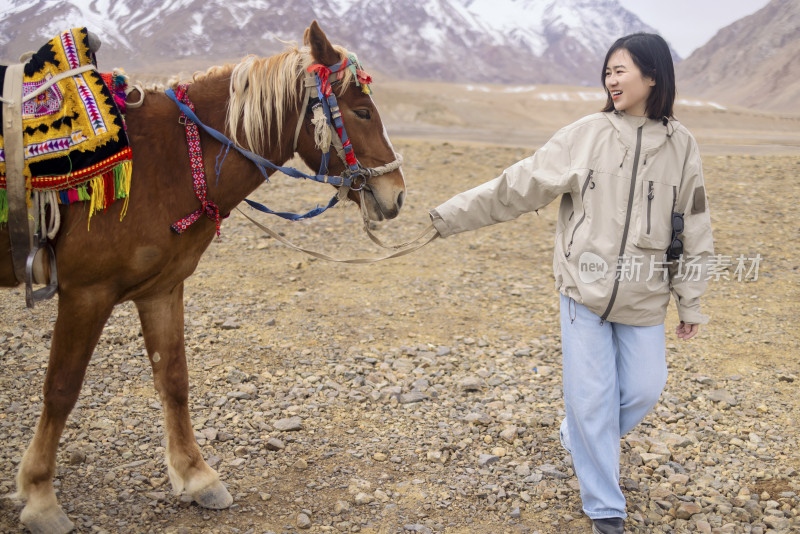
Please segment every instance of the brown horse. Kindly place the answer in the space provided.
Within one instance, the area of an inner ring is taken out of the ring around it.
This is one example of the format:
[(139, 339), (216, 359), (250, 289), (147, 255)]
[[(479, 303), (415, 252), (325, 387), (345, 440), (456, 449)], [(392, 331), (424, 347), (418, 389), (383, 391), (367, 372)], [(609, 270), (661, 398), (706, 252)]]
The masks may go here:
[[(216, 223), (204, 216), (180, 236), (169, 228), (176, 221), (199, 207), (194, 191), (184, 127), (179, 124), (180, 109), (161, 90), (147, 89), (142, 107), (127, 112), (128, 133), (133, 152), (133, 176), (126, 216), (119, 221), (123, 202), (115, 202), (106, 213), (95, 215), (87, 231), (87, 210), (78, 205), (61, 206), (61, 230), (54, 243), (59, 281), (58, 310), (44, 386), (43, 408), (34, 436), (20, 464), (17, 479), (18, 496), (27, 500), (20, 519), (32, 532), (67, 533), (74, 527), (57, 502), (53, 484), (57, 447), (68, 416), (76, 402), (91, 355), (114, 306), (132, 299), (139, 313), (145, 345), (164, 412), (168, 440), (166, 453), (169, 477), (176, 493), (184, 491), (203, 507), (218, 509), (228, 507), (233, 499), (215, 472), (205, 461), (195, 440), (188, 408), (188, 375), (185, 355), (183, 294), (184, 280), (191, 275), (216, 232)], [(305, 93), (303, 85), (307, 65), (335, 65), (347, 57), (347, 50), (332, 45), (315, 21), (305, 32), (306, 49), (293, 48), (271, 58), (247, 58), (239, 64), (209, 69), (205, 74), (196, 75), (188, 91), (200, 121), (219, 131), (229, 131), (231, 137), (246, 140), (252, 151), (275, 163), (282, 164), (294, 155), (294, 132), (299, 129), (295, 151), (314, 170), (321, 161), (309, 115), (303, 114)], [(334, 86), (345, 127), (360, 162), (366, 167), (380, 167), (397, 160), (372, 99), (358, 88), (350, 73)], [(224, 162), (219, 180), (208, 179), (208, 196), (225, 216), (265, 180), (252, 163), (232, 149)], [(401, 169), (395, 168), (367, 180), (363, 197), (370, 218), (377, 220), (396, 217), (406, 193)], [(0, 229), (0, 286), (17, 285), (11, 264), (8, 228)], [(200, 131), (207, 176), (215, 177), (214, 163), (222, 145)], [(345, 165), (333, 156), (330, 165), (331, 176), (344, 170)], [(360, 200), (351, 190), (352, 200)]]

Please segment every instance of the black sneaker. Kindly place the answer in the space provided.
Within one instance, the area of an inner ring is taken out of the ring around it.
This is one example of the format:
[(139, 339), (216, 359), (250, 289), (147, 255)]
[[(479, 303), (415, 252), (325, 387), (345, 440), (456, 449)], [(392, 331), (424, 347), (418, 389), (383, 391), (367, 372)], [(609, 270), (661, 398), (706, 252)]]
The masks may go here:
[(593, 520), (592, 527), (592, 534), (624, 534), (623, 519), (618, 517), (606, 518)]

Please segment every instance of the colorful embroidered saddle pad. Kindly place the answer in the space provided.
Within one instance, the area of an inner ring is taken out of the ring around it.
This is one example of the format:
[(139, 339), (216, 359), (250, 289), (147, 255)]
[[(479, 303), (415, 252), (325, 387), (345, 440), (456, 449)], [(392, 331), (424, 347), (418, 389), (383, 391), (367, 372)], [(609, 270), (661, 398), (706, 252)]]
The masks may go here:
[[(58, 81), (39, 95), (23, 103), (22, 116), (24, 156), (24, 174), (28, 199), (37, 192), (57, 191), (59, 203), (66, 204), (78, 201), (89, 201), (89, 214), (104, 210), (116, 199), (127, 198), (130, 186), (131, 170), (131, 154), (122, 113), (118, 107), (119, 99), (97, 71), (87, 71)], [(62, 33), (43, 46), (29, 59), (24, 68), (23, 97), (33, 92), (59, 73), (94, 63), (94, 54), (89, 48), (87, 28), (77, 28)], [(8, 209), (6, 190), (6, 163), (2, 133), (0, 129), (0, 224), (8, 221)], [(6, 66), (0, 66), (0, 93), (3, 89)]]

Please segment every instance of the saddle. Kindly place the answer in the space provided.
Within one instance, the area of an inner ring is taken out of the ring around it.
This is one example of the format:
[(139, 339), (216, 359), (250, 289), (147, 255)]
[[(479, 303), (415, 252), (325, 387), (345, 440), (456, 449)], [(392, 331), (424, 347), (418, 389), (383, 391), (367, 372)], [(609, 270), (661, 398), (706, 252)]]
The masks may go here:
[[(0, 67), (0, 92), (2, 96), (0, 148), (0, 225), (8, 224), (12, 248), (12, 260), (17, 281), (26, 283), (26, 302), (29, 308), (37, 301), (52, 297), (57, 289), (54, 252), (51, 243), (57, 234), (60, 221), (60, 205), (88, 201), (89, 223), (93, 214), (106, 209), (117, 199), (124, 199), (123, 217), (130, 188), (132, 155), (124, 123), (126, 78), (121, 72), (102, 75), (97, 71), (95, 54), (101, 43), (85, 28), (74, 28), (55, 37), (34, 53), (23, 56), (19, 64)], [(47, 286), (34, 292), (31, 285), (35, 279)], [(40, 279), (49, 263), (49, 280)]]

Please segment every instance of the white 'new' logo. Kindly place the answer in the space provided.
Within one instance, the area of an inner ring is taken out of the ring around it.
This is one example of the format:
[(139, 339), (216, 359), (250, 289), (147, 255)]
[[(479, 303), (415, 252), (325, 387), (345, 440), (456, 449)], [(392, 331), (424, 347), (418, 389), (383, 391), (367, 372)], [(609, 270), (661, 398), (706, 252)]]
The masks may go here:
[(583, 252), (580, 257), (578, 262), (579, 272), (579, 276), (582, 282), (587, 284), (592, 283), (604, 277), (608, 269), (608, 265), (606, 261), (598, 255), (591, 252)]

